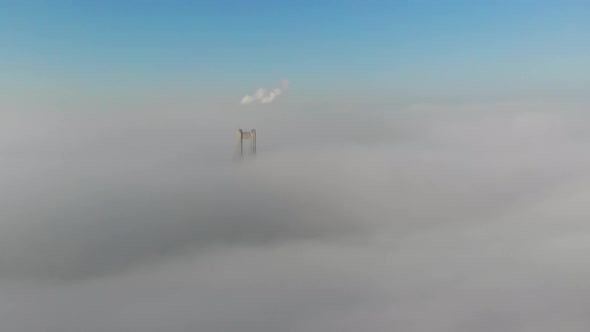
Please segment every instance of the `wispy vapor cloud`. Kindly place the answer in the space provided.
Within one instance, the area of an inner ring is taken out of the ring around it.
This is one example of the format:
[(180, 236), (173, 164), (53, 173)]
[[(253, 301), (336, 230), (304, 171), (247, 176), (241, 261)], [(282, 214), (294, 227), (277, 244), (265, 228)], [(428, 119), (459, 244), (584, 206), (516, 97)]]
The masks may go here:
[(267, 104), (271, 103), (279, 96), (285, 92), (288, 88), (289, 84), (289, 80), (283, 80), (281, 83), (281, 87), (271, 89), (265, 88), (260, 88), (252, 95), (245, 95), (241, 100), (241, 104), (243, 105), (255, 103), (262, 104)]

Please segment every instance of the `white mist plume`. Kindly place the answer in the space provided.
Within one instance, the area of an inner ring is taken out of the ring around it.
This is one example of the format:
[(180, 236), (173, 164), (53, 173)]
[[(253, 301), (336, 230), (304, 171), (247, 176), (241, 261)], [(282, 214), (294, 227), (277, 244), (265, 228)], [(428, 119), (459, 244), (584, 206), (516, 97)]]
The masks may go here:
[(271, 103), (280, 95), (286, 91), (289, 85), (289, 81), (284, 79), (281, 83), (281, 87), (272, 89), (264, 88), (260, 88), (252, 95), (248, 95), (244, 96), (241, 100), (241, 104), (244, 105), (253, 103), (266, 104)]

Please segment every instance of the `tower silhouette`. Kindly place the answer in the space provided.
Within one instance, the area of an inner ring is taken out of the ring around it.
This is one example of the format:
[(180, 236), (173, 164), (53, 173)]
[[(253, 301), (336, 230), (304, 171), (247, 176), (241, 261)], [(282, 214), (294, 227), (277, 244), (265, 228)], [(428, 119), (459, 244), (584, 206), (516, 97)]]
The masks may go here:
[[(241, 129), (237, 129), (237, 149), (238, 157), (240, 160), (244, 158), (245, 155), (254, 156), (256, 155), (256, 132), (255, 128), (250, 131), (244, 131)], [(250, 149), (246, 150), (246, 155), (244, 152), (244, 141), (250, 141)]]

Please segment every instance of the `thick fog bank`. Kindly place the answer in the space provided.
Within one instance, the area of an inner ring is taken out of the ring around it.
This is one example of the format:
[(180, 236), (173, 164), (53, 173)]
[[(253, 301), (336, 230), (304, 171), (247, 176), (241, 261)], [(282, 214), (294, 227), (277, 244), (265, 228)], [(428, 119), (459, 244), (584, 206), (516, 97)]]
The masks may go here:
[[(590, 326), (586, 308), (590, 307), (590, 265), (586, 263), (590, 247), (590, 154), (590, 123), (586, 105), (551, 103), (512, 103), (473, 105), (418, 105), (403, 109), (382, 111), (230, 112), (8, 112), (0, 113), (0, 176), (3, 186), (0, 199), (0, 329), (19, 332), (136, 331), (310, 332), (347, 331), (587, 331)], [(235, 159), (235, 132), (238, 127), (258, 129), (258, 156), (238, 163)]]

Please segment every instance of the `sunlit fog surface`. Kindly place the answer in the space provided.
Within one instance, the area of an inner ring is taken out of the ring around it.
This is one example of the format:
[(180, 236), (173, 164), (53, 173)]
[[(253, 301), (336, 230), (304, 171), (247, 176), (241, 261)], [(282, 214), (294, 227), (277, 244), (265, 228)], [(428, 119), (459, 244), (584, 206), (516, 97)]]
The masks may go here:
[[(513, 331), (587, 331), (590, 326), (590, 266), (587, 262), (590, 251), (590, 124), (586, 105), (559, 103), (527, 102), (449, 105), (417, 105), (382, 111), (333, 111), (233, 113), (219, 111), (81, 112), (0, 112), (0, 325), (3, 331), (24, 332), (182, 331), (269, 332)], [(257, 157), (236, 161), (235, 131), (238, 127), (258, 129)]]

